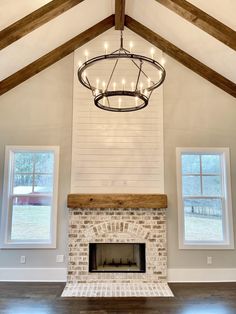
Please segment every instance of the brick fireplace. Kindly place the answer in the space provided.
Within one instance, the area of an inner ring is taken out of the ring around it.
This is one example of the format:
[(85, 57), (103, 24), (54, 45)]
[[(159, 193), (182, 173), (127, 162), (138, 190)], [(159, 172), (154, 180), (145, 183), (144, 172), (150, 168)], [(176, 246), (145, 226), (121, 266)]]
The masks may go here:
[[(116, 296), (121, 294), (130, 296), (134, 296), (138, 291), (144, 296), (153, 296), (161, 294), (167, 289), (167, 294), (171, 294), (167, 285), (167, 254), (166, 231), (166, 217), (167, 199), (165, 195), (96, 194), (92, 195), (78, 194), (72, 194), (68, 196), (69, 219), (69, 249), (67, 285), (62, 296), (109, 296)], [(121, 290), (122, 285), (126, 286), (125, 290)]]

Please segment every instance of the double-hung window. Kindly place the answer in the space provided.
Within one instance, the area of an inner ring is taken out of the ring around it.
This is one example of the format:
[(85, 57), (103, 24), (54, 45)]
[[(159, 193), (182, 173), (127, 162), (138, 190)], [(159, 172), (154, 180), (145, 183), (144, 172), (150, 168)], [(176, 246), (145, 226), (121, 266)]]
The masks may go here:
[(234, 247), (233, 238), (232, 206), (231, 195), (230, 170), (229, 149), (225, 148), (177, 148), (177, 176), (178, 196), (179, 218), (179, 244), (180, 248), (201, 249), (213, 249), (220, 248), (230, 249)]
[(52, 248), (56, 246), (57, 206), (58, 172), (59, 147), (42, 147), (32, 146), (28, 147), (14, 146), (6, 146), (3, 199), (2, 210), (1, 237), (1, 247), (6, 248)]

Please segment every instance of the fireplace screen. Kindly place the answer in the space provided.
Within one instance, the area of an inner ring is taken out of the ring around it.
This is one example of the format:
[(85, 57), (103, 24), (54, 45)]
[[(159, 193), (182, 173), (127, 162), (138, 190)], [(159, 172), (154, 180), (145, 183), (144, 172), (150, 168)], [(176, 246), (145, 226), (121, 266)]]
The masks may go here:
[(139, 244), (135, 243), (89, 243), (89, 272), (146, 272), (145, 259), (145, 244), (143, 243)]

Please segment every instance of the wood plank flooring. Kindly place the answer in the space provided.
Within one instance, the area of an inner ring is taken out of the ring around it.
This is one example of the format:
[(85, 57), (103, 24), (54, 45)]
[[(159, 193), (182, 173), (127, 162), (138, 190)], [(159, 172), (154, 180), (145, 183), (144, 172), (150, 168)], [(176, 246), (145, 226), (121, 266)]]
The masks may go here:
[(236, 283), (220, 283), (198, 284), (169, 284), (175, 295), (175, 298), (78, 298), (59, 298), (64, 287), (65, 283), (0, 283), (0, 314), (122, 314), (217, 314), (236, 314)]

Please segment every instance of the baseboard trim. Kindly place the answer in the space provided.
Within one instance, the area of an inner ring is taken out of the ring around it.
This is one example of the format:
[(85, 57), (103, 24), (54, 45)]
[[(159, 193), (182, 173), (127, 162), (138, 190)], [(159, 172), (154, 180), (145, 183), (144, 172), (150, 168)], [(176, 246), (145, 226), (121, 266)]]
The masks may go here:
[[(186, 269), (180, 268), (169, 268), (168, 271), (168, 282), (172, 283), (183, 282), (236, 282), (236, 268), (208, 268), (202, 269), (190, 268)], [(0, 268), (0, 282), (8, 281), (9, 282), (66, 282), (67, 276), (67, 268)]]
[(168, 268), (168, 282), (174, 282), (172, 283), (183, 282), (236, 282), (236, 268), (198, 268), (200, 269), (192, 268), (184, 269), (180, 268), (176, 269), (172, 268)]
[(5, 281), (10, 282), (62, 282), (66, 282), (67, 274), (67, 268), (0, 268), (0, 281), (3, 282)]

